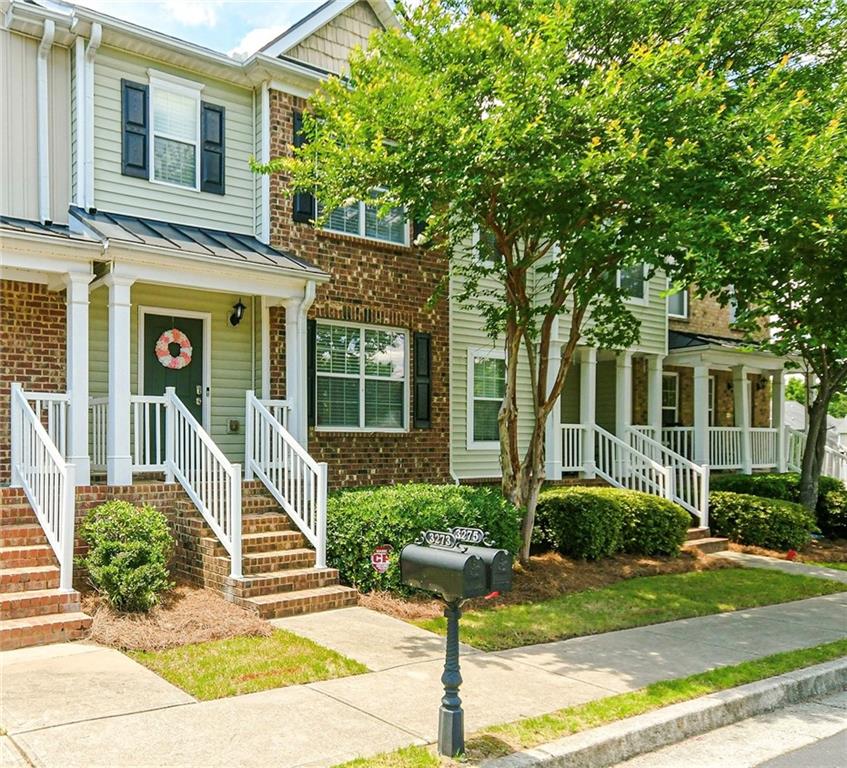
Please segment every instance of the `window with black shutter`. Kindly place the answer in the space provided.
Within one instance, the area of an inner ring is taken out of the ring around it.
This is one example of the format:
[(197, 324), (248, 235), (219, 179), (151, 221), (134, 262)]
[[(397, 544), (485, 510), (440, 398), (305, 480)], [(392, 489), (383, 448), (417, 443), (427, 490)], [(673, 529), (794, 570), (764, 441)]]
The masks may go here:
[(221, 195), (225, 194), (225, 107), (202, 102), (201, 107), (201, 191)]
[(432, 363), (431, 334), (425, 333), (415, 333), (414, 337), (415, 353), (414, 390), (414, 428), (432, 428), (432, 378), (431, 367)]
[[(297, 192), (293, 198), (293, 218), (294, 222), (308, 223), (313, 221), (315, 217), (315, 196), (306, 192)], [(305, 143), (305, 137), (303, 133), (303, 114), (299, 111), (293, 111), (293, 144), (296, 149)]]
[(149, 179), (149, 134), (148, 85), (121, 80), (122, 129), (122, 175)]

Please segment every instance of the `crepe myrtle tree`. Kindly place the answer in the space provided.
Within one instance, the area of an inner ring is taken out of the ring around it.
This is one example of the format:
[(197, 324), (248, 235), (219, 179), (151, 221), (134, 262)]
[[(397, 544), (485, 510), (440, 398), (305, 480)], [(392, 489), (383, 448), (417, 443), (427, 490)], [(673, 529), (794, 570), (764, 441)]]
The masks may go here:
[[(711, 175), (737, 138), (727, 131), (740, 88), (738, 73), (766, 72), (801, 44), (823, 1), (685, 0), (651, 3), (637, 0), (425, 0), (397, 6), (401, 27), (372, 34), (366, 51), (353, 51), (347, 77), (329, 79), (312, 95), (304, 122), (305, 141), (288, 155), (254, 167), (258, 172), (287, 174), (289, 193), (314, 191), (325, 213), (354, 200), (369, 199), (383, 214), (400, 205), (413, 220), (426, 222), (416, 241), (442, 253), (455, 279), (454, 298), (484, 317), (486, 331), (506, 352), (505, 393), (498, 416), (503, 492), (525, 512), (521, 560), (528, 560), (537, 499), (545, 478), (544, 425), (558, 402), (578, 343), (616, 350), (636, 343), (640, 329), (617, 279), (618, 271), (644, 264), (648, 276), (659, 270), (691, 269), (695, 253), (710, 255), (712, 216), (693, 215), (691, 201), (721, 194)], [(518, 366), (529, 372), (532, 408), (528, 442), (518, 439)]]

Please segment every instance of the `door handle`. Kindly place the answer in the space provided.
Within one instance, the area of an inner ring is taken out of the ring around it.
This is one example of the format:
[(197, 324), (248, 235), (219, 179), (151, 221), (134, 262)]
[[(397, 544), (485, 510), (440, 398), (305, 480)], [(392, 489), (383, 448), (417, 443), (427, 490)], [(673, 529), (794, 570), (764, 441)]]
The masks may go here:
[(203, 385), (200, 384), (196, 385), (195, 390), (197, 396), (202, 396), (202, 386)]
[(201, 397), (197, 397), (195, 400), (196, 405), (200, 406), (201, 404), (202, 406), (202, 399)]

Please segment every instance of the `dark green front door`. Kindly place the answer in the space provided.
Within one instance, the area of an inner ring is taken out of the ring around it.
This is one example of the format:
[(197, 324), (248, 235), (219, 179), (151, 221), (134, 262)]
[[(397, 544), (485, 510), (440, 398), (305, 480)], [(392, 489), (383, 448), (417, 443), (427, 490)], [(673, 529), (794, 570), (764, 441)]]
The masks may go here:
[[(177, 395), (199, 422), (203, 423), (202, 407), (205, 394), (203, 375), (203, 320), (170, 315), (144, 314), (144, 395), (163, 395), (166, 387), (174, 387)], [(162, 335), (170, 331), (177, 331), (172, 335), (178, 338), (186, 337), (191, 348), (190, 359), (185, 365), (186, 353), (180, 361), (181, 348), (177, 342), (171, 342), (167, 346), (170, 357), (160, 361), (163, 347), (157, 355), (157, 345)]]

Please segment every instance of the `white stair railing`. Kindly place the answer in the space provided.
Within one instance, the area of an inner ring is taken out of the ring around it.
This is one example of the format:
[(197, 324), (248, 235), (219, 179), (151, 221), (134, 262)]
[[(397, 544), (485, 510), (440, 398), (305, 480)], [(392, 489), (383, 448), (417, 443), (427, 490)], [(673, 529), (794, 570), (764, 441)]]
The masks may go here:
[(136, 395), (130, 397), (131, 421), (131, 443), (132, 473), (167, 471), (166, 438), (168, 400), (167, 396)]
[(847, 484), (847, 454), (843, 451), (826, 445), (822, 469), (822, 474), (838, 479)]
[(699, 519), (701, 526), (707, 527), (709, 518), (709, 468), (697, 464), (650, 437), (637, 427), (629, 427), (627, 431), (628, 440), (633, 449), (669, 469), (673, 479), (671, 499)]
[(661, 431), (661, 442), (675, 453), (689, 459), (693, 458), (694, 452), (694, 431), (693, 427), (663, 427)]
[(89, 402), (89, 445), (91, 469), (100, 472), (105, 472), (107, 467), (107, 437), (109, 397), (103, 396), (101, 397), (90, 397)]
[[(786, 464), (788, 469), (795, 472), (801, 472), (802, 462), (807, 437), (804, 431), (786, 427), (786, 441), (787, 459)], [(836, 478), (847, 484), (847, 452), (826, 445), (822, 467), (821, 474)]]
[(39, 420), (62, 457), (67, 457), (67, 431), (68, 411), (70, 399), (68, 393), (54, 393), (21, 391), (34, 413)]
[(74, 465), (67, 463), (28, 400), (32, 400), (17, 383), (12, 385), (11, 398), (11, 430), (12, 484), (23, 488), (29, 502), (60, 565), (60, 590), (67, 591), (73, 590), (73, 566), (75, 499)]
[(742, 427), (709, 427), (709, 464), (714, 469), (738, 469), (742, 467), (742, 452), (741, 448), (742, 432)]
[(247, 478), (258, 477), (275, 499), (291, 518), (316, 550), (316, 568), (326, 567), (326, 533), (327, 465), (315, 461), (288, 431), (279, 419), (275, 418), (265, 401), (258, 400), (252, 391), (246, 393), (246, 428), (245, 469)]
[(751, 462), (752, 468), (758, 469), (767, 468), (773, 468), (778, 466), (778, 430), (773, 428), (750, 428), (751, 442)]
[(805, 447), (806, 437), (805, 432), (790, 427), (786, 427), (786, 450), (787, 452), (786, 465), (789, 470), (796, 472), (801, 472), (802, 460)]
[(583, 450), (584, 425), (580, 424), (565, 424), (561, 424), (562, 434), (562, 472), (575, 472), (582, 471), (584, 467)]
[(166, 402), (165, 439), (166, 471), (172, 473), (230, 555), (232, 578), (242, 578), (241, 465), (230, 463), (206, 431), (177, 396), (173, 387), (167, 387), (164, 398)]
[(613, 486), (639, 491), (669, 499), (673, 499), (673, 474), (669, 468), (663, 466), (646, 455), (637, 451), (626, 442), (596, 425), (594, 425), (596, 474)]

